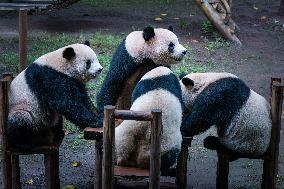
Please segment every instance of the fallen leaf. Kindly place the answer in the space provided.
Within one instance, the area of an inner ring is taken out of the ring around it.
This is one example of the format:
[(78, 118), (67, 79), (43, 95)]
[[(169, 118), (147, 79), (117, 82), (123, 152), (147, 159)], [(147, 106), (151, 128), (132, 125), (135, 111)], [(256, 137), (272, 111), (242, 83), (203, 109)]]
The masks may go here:
[(33, 184), (33, 179), (30, 179), (25, 182), (25, 183), (31, 185)]
[(69, 134), (69, 130), (65, 129), (62, 131), (64, 131), (64, 135), (67, 136)]
[(73, 167), (77, 167), (80, 166), (80, 162), (73, 162), (72, 165)]
[(178, 17), (173, 18), (176, 20), (177, 20), (181, 19)]
[(197, 43), (198, 43), (198, 41), (193, 39), (192, 42)]
[(60, 189), (75, 189), (74, 185), (65, 185), (67, 186), (64, 186)]
[(262, 21), (266, 21), (267, 17), (265, 16), (261, 16), (260, 19)]
[(162, 21), (163, 19), (159, 17), (157, 17), (153, 20), (158, 21)]
[(254, 10), (258, 10), (258, 6), (257, 8), (254, 4), (253, 8)]
[(167, 16), (167, 14), (166, 13), (162, 13), (161, 16)]

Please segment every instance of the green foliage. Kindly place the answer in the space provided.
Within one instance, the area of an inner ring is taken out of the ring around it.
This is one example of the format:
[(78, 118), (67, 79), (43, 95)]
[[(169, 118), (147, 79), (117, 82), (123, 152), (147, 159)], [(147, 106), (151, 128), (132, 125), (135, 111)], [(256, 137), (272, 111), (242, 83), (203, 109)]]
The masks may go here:
[(218, 49), (228, 47), (230, 46), (230, 43), (231, 42), (227, 41), (221, 37), (217, 37), (217, 38), (214, 39), (216, 40), (208, 42), (207, 47), (210, 52), (213, 52), (217, 50)]
[(206, 34), (209, 34), (214, 32), (215, 30), (215, 29), (211, 23), (210, 21), (206, 20), (207, 21), (203, 21), (201, 27), (202, 32)]

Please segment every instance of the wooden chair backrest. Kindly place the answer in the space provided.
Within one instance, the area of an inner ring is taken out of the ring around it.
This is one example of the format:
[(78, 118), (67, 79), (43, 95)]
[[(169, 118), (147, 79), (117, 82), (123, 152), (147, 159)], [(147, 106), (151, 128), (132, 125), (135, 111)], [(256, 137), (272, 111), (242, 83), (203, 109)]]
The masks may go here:
[(129, 120), (146, 121), (151, 121), (151, 137), (150, 154), (151, 152), (150, 159), (150, 169), (149, 188), (153, 189), (160, 188), (160, 169), (161, 163), (160, 144), (162, 129), (162, 112), (159, 110), (153, 110), (150, 112), (146, 112), (127, 110), (116, 110), (114, 106), (105, 106), (104, 113), (104, 120), (103, 143), (103, 158), (102, 165), (103, 163), (102, 178), (102, 186), (106, 189), (113, 188), (113, 171), (114, 173), (113, 164), (113, 147), (115, 142), (114, 138), (115, 134), (115, 119)]
[(0, 132), (2, 139), (2, 150), (3, 154), (5, 152), (8, 145), (7, 140), (5, 133), (6, 133), (6, 129), (7, 119), (9, 111), (9, 103), (8, 92), (10, 84), (13, 78), (13, 75), (10, 73), (5, 73), (4, 72), (3, 77), (0, 82)]

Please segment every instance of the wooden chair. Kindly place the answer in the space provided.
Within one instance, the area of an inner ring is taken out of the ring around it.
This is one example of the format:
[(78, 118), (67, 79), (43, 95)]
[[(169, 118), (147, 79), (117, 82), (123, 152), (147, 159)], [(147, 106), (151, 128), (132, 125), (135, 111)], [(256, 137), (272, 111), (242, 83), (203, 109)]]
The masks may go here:
[[(87, 128), (84, 132), (85, 139), (90, 140), (96, 140), (96, 164), (95, 162), (96, 179), (94, 188), (99, 189), (109, 189), (113, 188), (114, 180), (114, 176), (125, 177), (123, 176), (145, 177), (149, 176), (149, 189), (160, 189), (160, 165), (161, 161), (160, 148), (161, 122), (161, 111), (157, 110), (153, 110), (152, 112), (141, 112), (126, 110), (115, 110), (115, 106), (106, 106), (104, 114), (104, 128)], [(124, 120), (152, 121), (151, 132), (151, 147), (150, 170), (147, 170), (138, 168), (134, 168), (115, 166), (113, 168), (113, 149), (114, 143), (115, 119)], [(162, 173), (162, 176), (176, 176), (176, 183), (161, 183), (161, 187), (166, 188), (177, 188), (182, 189), (186, 188), (187, 165), (188, 155), (188, 149), (191, 139), (184, 138), (182, 142), (182, 148), (177, 160), (177, 167), (173, 170), (177, 172), (172, 175), (172, 171)], [(102, 156), (102, 148), (104, 149)], [(170, 175), (166, 175), (166, 173), (170, 173)]]
[[(216, 188), (221, 189), (227, 189), (228, 187), (229, 162), (241, 158), (257, 159), (261, 159), (264, 161), (263, 166), (262, 184), (261, 187), (263, 189), (276, 189), (276, 184), (278, 168), (279, 143), (280, 141), (281, 120), (283, 97), (284, 85), (281, 85), (281, 78), (272, 78), (271, 81), (271, 115), (272, 123), (271, 138), (269, 147), (266, 153), (260, 156), (255, 156), (248, 154), (243, 154), (234, 152), (231, 150), (225, 148), (227, 147), (222, 147), (222, 150), (217, 150), (218, 158), (217, 169)], [(211, 135), (205, 139), (204, 146), (210, 149), (213, 149), (212, 146), (208, 146)]]
[(6, 123), (8, 115), (9, 110), (8, 99), (8, 92), (10, 83), (13, 78), (12, 74), (3, 74), (3, 78), (0, 82), (0, 127), (1, 131), (2, 143), (1, 148), (2, 146), (3, 166), (3, 189), (21, 189), (20, 176), (19, 155), (40, 154), (44, 154), (45, 170), (45, 174), (46, 188), (51, 189), (60, 189), (59, 168), (59, 147), (62, 140), (50, 145), (37, 146), (28, 150), (24, 149), (18, 148), (13, 147), (8, 141), (5, 134), (6, 132)]

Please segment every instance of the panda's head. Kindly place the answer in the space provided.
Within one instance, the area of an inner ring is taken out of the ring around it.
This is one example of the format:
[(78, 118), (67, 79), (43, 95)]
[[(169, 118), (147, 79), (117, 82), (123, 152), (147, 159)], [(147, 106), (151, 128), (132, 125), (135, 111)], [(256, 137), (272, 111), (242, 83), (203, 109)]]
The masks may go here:
[(182, 98), (185, 105), (189, 110), (192, 108), (192, 105), (197, 96), (206, 88), (208, 89), (209, 85), (212, 84), (218, 80), (229, 77), (232, 78), (236, 78), (238, 77), (230, 73), (223, 72), (217, 73), (212, 72), (208, 72), (206, 73), (194, 73), (186, 74), (182, 73), (179, 77), (180, 79), (180, 83), (182, 91)]
[(142, 31), (135, 31), (129, 34), (126, 39), (125, 44), (127, 50), (130, 55), (134, 58), (139, 60), (140, 59), (148, 58), (153, 60), (155, 63), (163, 65), (168, 65), (177, 63), (181, 61), (185, 55), (187, 51), (179, 42), (177, 36), (173, 33), (172, 28), (166, 29), (159, 28), (155, 29), (149, 26)]
[(54, 69), (78, 80), (84, 82), (94, 79), (100, 74), (103, 68), (100, 64), (97, 57), (95, 53), (89, 46), (89, 42), (86, 41), (85, 44), (74, 44), (61, 48), (57, 50), (44, 55), (35, 61), (35, 62), (39, 64), (46, 65)]

